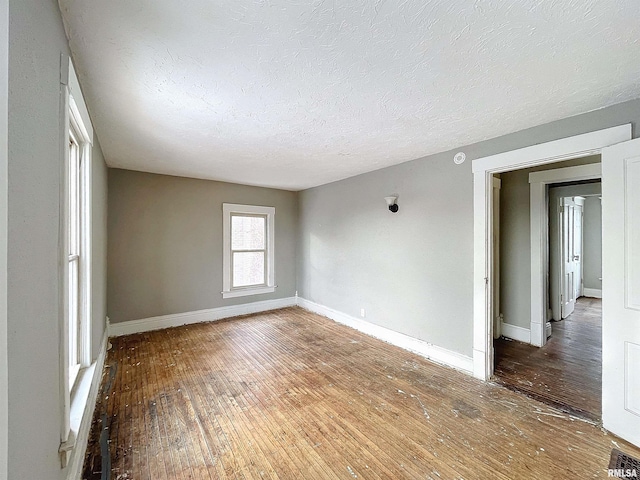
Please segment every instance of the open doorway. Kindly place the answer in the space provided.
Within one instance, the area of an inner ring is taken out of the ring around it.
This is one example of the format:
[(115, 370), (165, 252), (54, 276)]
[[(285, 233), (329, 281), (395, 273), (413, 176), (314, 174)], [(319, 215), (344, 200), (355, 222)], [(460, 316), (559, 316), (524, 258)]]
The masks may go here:
[[(600, 163), (599, 155), (534, 168), (502, 173), (500, 177), (500, 208), (494, 208), (494, 226), (499, 225), (499, 240), (495, 242), (494, 260), (499, 259), (494, 278), (494, 291), (499, 290), (499, 308), (495, 309), (500, 329), (494, 328), (495, 378), (499, 383), (550, 404), (564, 411), (598, 422), (601, 416), (602, 320), (600, 298), (601, 266), (601, 213), (600, 206), (601, 184), (599, 179), (551, 183), (552, 172), (581, 172), (589, 169), (575, 166)], [(546, 313), (542, 341), (536, 340), (535, 323), (531, 323), (532, 302), (530, 274), (527, 270), (531, 242), (527, 242), (531, 225), (537, 223), (531, 208), (530, 184), (541, 176), (549, 180), (545, 185), (545, 241), (542, 250), (545, 281), (543, 306)]]
[[(640, 371), (635, 367), (640, 360), (640, 330), (635, 328), (640, 320), (640, 271), (638, 251), (640, 226), (640, 210), (631, 207), (640, 203), (640, 190), (634, 187), (640, 180), (640, 139), (632, 139), (631, 123), (604, 129), (479, 158), (472, 161), (474, 202), (473, 359), (473, 375), (483, 381), (492, 378), (494, 373), (493, 320), (493, 269), (492, 210), (493, 198), (491, 187), (493, 175), (515, 169), (554, 164), (563, 160), (601, 154), (602, 162), (597, 166), (602, 182), (602, 295), (603, 299), (602, 328), (603, 357), (602, 368), (602, 424), (605, 429), (640, 446)], [(531, 344), (545, 345), (544, 327), (547, 313), (545, 307), (545, 281), (543, 263), (544, 225), (539, 216), (532, 215), (530, 245), (530, 303), (531, 337)], [(545, 194), (547, 179), (543, 178), (531, 183), (531, 209), (546, 212)]]

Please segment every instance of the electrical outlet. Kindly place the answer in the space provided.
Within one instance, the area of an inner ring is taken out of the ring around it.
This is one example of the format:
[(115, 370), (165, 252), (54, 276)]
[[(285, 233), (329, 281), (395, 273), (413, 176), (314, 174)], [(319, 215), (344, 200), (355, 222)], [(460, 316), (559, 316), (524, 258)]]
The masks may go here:
[(364, 308), (361, 308), (360, 311), (360, 315), (363, 319), (364, 318), (366, 317), (366, 313)]

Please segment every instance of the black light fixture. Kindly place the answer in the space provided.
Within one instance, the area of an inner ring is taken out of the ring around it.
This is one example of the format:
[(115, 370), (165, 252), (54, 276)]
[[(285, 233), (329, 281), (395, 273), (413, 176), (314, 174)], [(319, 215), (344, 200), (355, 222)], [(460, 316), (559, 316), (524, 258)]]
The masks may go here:
[(398, 197), (396, 196), (386, 196), (388, 197), (384, 197), (390, 211), (394, 213), (396, 213), (397, 212), (399, 208), (397, 204), (396, 203)]

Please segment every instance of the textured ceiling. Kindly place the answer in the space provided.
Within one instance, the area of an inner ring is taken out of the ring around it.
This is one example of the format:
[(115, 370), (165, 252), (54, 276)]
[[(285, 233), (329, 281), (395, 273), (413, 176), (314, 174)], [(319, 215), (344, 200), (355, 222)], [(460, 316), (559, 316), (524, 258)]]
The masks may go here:
[(636, 0), (563, 1), (341, 0), (59, 0), (80, 80), (109, 166), (137, 170), (299, 190), (439, 152), (635, 98), (640, 97), (640, 3)]

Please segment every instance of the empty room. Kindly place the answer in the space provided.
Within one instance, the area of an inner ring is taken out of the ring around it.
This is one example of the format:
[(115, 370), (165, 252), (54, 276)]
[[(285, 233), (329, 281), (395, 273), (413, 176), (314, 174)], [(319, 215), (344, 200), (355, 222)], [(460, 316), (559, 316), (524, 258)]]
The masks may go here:
[(638, 478), (640, 451), (640, 5), (634, 0), (534, 2), (202, 0), (189, 1), (0, 0), (0, 197), (0, 480), (313, 479), (479, 479)]

